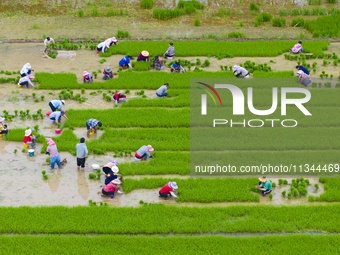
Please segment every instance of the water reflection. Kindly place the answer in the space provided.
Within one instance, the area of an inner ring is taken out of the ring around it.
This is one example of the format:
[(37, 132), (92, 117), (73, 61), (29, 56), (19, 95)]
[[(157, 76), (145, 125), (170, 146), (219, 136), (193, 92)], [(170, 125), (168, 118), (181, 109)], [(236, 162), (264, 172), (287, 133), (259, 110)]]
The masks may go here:
[(90, 190), (86, 179), (86, 175), (85, 172), (78, 172), (78, 193), (84, 200), (88, 200), (88, 198), (90, 194)]

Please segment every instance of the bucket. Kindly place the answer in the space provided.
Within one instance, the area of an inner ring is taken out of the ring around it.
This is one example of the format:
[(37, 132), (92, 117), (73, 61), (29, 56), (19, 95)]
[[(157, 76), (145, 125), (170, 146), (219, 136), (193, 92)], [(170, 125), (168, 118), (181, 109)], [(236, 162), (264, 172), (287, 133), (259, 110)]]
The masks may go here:
[(47, 112), (46, 114), (48, 117), (51, 113), (52, 112)]
[(26, 148), (30, 147), (28, 146), (30, 145), (28, 145), (24, 143), (23, 142), (23, 147)]
[(61, 132), (61, 130), (59, 129), (55, 129), (55, 133), (58, 134), (62, 133)]
[(92, 164), (93, 171), (94, 170), (100, 169), (100, 165), (96, 164)]
[(0, 137), (3, 137), (3, 134), (0, 134)]
[(172, 60), (174, 58), (172, 57), (167, 57), (168, 60)]
[(89, 132), (89, 135), (93, 135), (93, 132)]
[(31, 149), (29, 150), (28, 151), (30, 157), (34, 156), (34, 149)]

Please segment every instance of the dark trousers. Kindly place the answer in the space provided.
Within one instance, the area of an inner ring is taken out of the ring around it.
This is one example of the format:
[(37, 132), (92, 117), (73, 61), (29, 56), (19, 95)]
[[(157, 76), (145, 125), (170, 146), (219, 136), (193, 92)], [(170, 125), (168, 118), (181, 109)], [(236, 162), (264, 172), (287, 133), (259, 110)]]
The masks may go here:
[(103, 189), (102, 188), (102, 193), (105, 195), (114, 195), (114, 192), (107, 192)]
[(50, 101), (49, 104), (49, 105), (53, 113), (54, 111), (55, 113), (56, 109)]
[(165, 198), (166, 198), (170, 196), (170, 194), (162, 193), (159, 191), (159, 196)]
[(0, 130), (0, 134), (8, 134), (8, 130), (2, 130), (1, 132)]
[(28, 81), (23, 82), (19, 83), (20, 86), (28, 87)]

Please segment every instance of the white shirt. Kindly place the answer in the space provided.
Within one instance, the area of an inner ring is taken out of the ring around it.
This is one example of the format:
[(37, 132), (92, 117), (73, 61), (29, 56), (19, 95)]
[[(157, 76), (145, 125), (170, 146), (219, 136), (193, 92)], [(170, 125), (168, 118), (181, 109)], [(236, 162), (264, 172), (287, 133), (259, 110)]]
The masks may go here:
[(28, 71), (28, 69), (31, 69), (31, 65), (28, 63), (26, 63), (21, 70), (20, 73), (21, 74), (25, 73), (25, 75)]
[(54, 42), (53, 38), (50, 38), (50, 40), (45, 39), (44, 42), (45, 47), (46, 46), (52, 44), (50, 43), (54, 43)]
[(236, 70), (236, 74), (242, 73), (241, 74), (242, 76), (246, 76), (248, 73), (248, 72), (245, 68), (241, 67), (238, 67)]
[(107, 45), (109, 45), (109, 43), (107, 44), (105, 40), (104, 42), (99, 43), (97, 46), (97, 48), (101, 49), (100, 48), (102, 49), (102, 53), (105, 53), (105, 48), (109, 48)]
[(19, 85), (20, 85), (25, 82), (27, 81), (29, 85), (30, 84), (33, 88), (34, 86), (34, 85), (28, 77), (29, 76), (25, 76), (25, 77), (20, 78), (18, 84)]

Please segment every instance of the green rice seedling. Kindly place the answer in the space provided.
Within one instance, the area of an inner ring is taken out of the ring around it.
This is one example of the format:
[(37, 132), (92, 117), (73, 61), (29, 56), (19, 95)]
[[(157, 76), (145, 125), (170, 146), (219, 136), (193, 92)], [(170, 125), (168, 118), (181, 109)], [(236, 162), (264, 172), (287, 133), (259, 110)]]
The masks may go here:
[(219, 12), (220, 17), (225, 17), (223, 16), (231, 15), (231, 9), (226, 9), (222, 7), (220, 7)]
[(41, 101), (43, 101), (45, 97), (44, 95), (41, 95)]
[(37, 98), (33, 101), (37, 103), (38, 101), (39, 103), (39, 99)]
[(39, 125), (35, 125), (34, 128), (34, 129), (37, 133), (39, 129)]
[(77, 12), (77, 16), (80, 17), (84, 17), (84, 10), (83, 9), (79, 9)]
[[(132, 65), (135, 71), (149, 71), (151, 67), (150, 68), (150, 63), (148, 62), (140, 61), (139, 61), (132, 62)], [(130, 68), (129, 70), (131, 70)]]
[(331, 79), (335, 76), (333, 74), (330, 74), (330, 79)]
[(294, 8), (290, 10), (290, 15), (294, 16), (299, 15), (301, 14), (301, 10), (296, 8)]
[(97, 8), (93, 8), (91, 11), (91, 16), (95, 17), (99, 15), (98, 10)]
[(286, 190), (285, 190), (281, 192), (282, 196), (285, 197), (286, 195)]
[(275, 188), (276, 187), (276, 183), (274, 182), (272, 182), (272, 187)]
[(284, 18), (273, 18), (272, 21), (272, 25), (275, 27), (285, 27), (286, 25), (286, 19)]
[(106, 59), (104, 58), (100, 60), (99, 63), (102, 64), (106, 62)]
[(299, 193), (300, 197), (302, 195), (307, 195), (308, 194), (308, 190), (302, 186), (299, 186), (297, 189)]
[(291, 199), (292, 197), (292, 193), (290, 191), (287, 195), (288, 199)]
[(279, 15), (282, 16), (288, 16), (289, 15), (288, 11), (281, 8), (279, 10)]
[(81, 88), (81, 93), (84, 94), (85, 92), (85, 88)]
[(89, 179), (96, 179), (96, 174), (90, 173), (89, 174)]
[(314, 187), (317, 191), (319, 189), (319, 185), (316, 183), (315, 182)]
[(14, 153), (16, 154), (17, 153), (17, 149), (14, 149)]
[(126, 89), (125, 92), (125, 94), (129, 94), (130, 93), (130, 89)]
[(116, 36), (116, 38), (129, 38), (131, 37), (129, 32), (128, 31), (118, 30)]
[(46, 171), (44, 169), (41, 173), (43, 174), (41, 175), (45, 175), (46, 173)]
[(37, 23), (33, 23), (33, 27), (32, 25), (33, 29), (38, 29), (38, 24)]
[(304, 25), (304, 19), (300, 17), (296, 18), (291, 21), (291, 26), (294, 27), (303, 27)]
[(47, 175), (43, 175), (43, 177), (46, 181), (48, 178), (48, 176)]
[(305, 8), (304, 8), (301, 10), (302, 14), (302, 15), (307, 16), (313, 15), (313, 10)]
[(322, 0), (308, 0), (308, 4), (311, 5), (321, 5), (322, 4)]
[(259, 9), (260, 9), (258, 5), (257, 5), (253, 2), (252, 1), (249, 5), (249, 9), (253, 11), (259, 11)]
[(281, 185), (283, 184), (283, 180), (282, 179), (278, 179), (278, 184)]
[(46, 163), (50, 163), (50, 157), (48, 156), (45, 160)]
[(35, 98), (36, 94), (37, 93), (32, 93), (32, 97)]
[(273, 194), (270, 193), (268, 196), (271, 201), (273, 197)]
[(26, 153), (26, 149), (22, 149), (22, 153)]
[(199, 18), (197, 16), (194, 21), (194, 25), (196, 26), (200, 26), (201, 24), (201, 22)]
[(154, 3), (153, 0), (141, 0), (140, 3), (140, 8), (145, 9), (152, 9)]
[(283, 184), (287, 185), (288, 183), (289, 182), (285, 179), (284, 181), (283, 179)]

